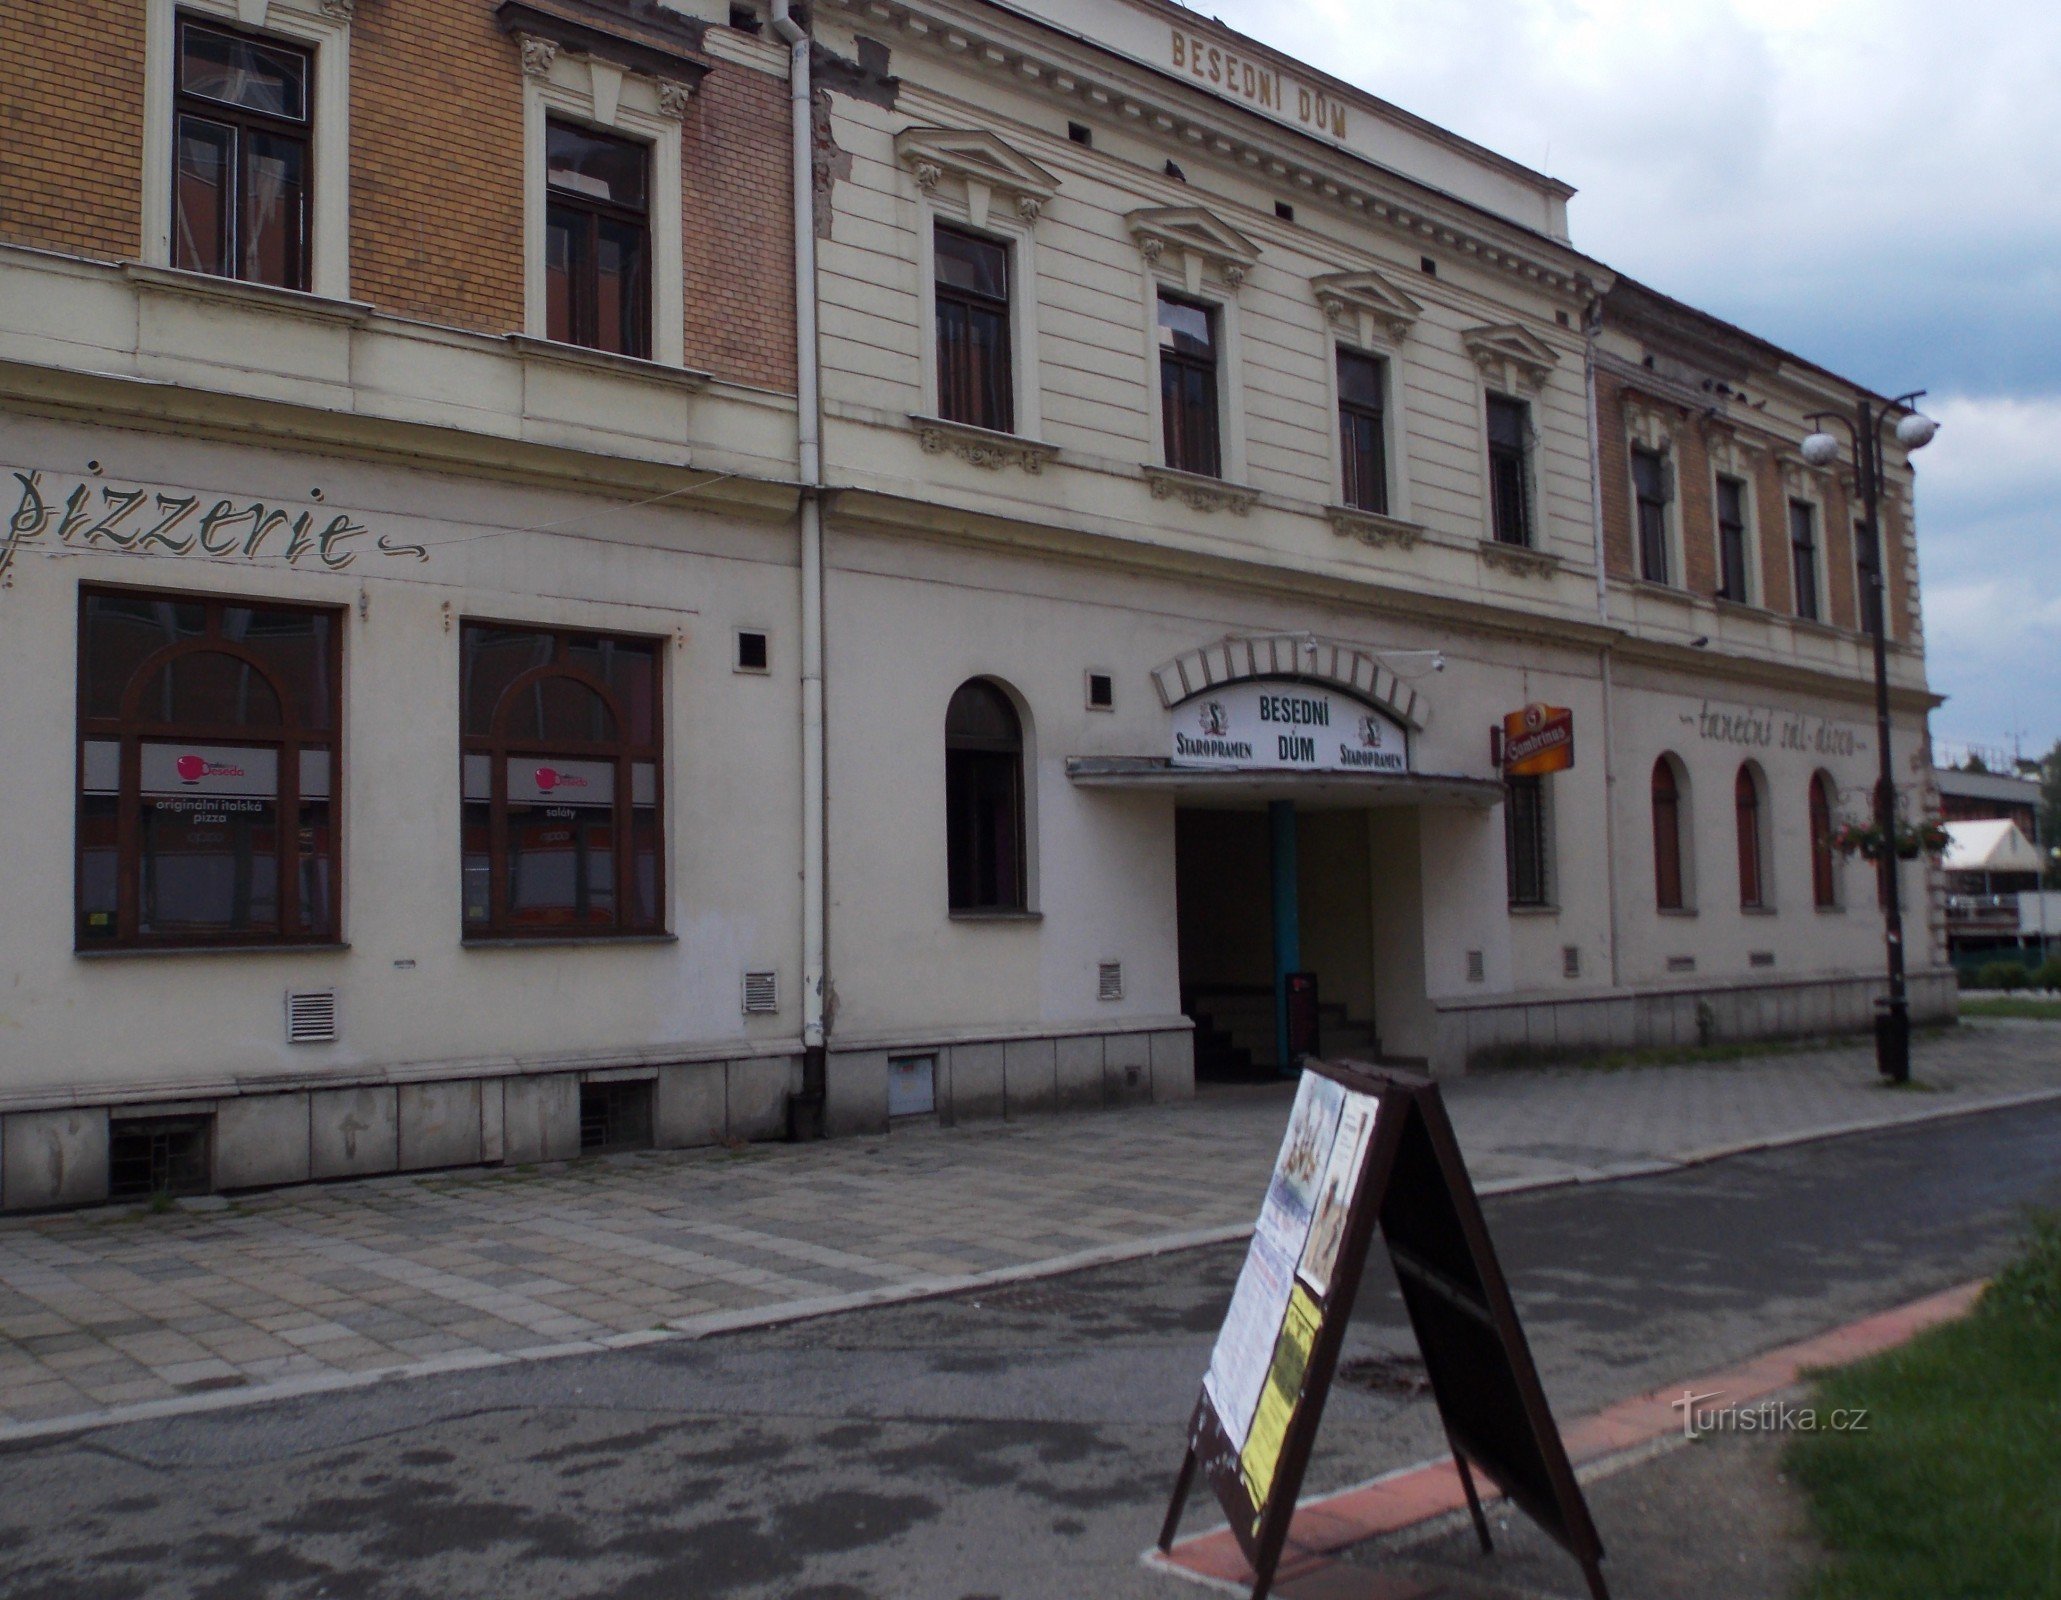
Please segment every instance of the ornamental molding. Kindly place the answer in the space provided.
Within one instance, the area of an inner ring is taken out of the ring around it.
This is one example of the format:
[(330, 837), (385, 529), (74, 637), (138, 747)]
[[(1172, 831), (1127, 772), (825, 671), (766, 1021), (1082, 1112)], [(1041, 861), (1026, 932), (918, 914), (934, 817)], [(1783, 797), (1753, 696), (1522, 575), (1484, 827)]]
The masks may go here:
[(559, 48), (556, 41), (537, 35), (518, 32), (515, 36), (520, 51), (522, 71), (529, 77), (548, 78)]
[(1431, 710), (1424, 697), (1383, 666), (1373, 654), (1351, 645), (1306, 634), (1230, 636), (1175, 658), (1152, 670), (1162, 705), (1169, 710), (1190, 698), (1235, 683), (1257, 679), (1288, 680), (1331, 687), (1389, 715), (1413, 731), (1424, 730)]
[(1034, 224), (1059, 187), (1060, 177), (987, 130), (913, 127), (896, 134), (896, 156), (926, 194), (934, 194), (948, 176), (964, 183), (969, 213), (976, 227), (985, 226), (992, 197), (999, 194), (1026, 224)]
[(320, 8), (323, 14), (339, 24), (348, 25), (354, 19), (355, 0), (319, 0)]
[[(635, 74), (651, 80), (666, 116), (684, 115), (689, 94), (711, 68), (701, 51), (705, 29), (685, 17), (642, 0), (499, 0), (492, 10), (498, 27), (519, 44), (524, 74), (541, 79), (549, 75), (559, 55), (587, 60), (599, 78), (606, 71), (618, 88), (623, 74)], [(597, 88), (597, 101), (606, 98), (610, 91)]]
[(948, 22), (903, 0), (823, 0), (825, 9), (840, 12), (872, 37), (890, 37), (894, 48), (922, 48), (1020, 91), (1039, 93), (1061, 106), (1130, 128), (1170, 149), (1186, 145), (1243, 168), (1257, 182), (1299, 190), (1306, 199), (1325, 201), (1356, 222), (1371, 223), (1419, 248), (1440, 248), (1538, 289), (1586, 300), (1610, 285), (1611, 272), (1563, 244), (1512, 226), (1483, 225), (1480, 213), (1464, 212), (1438, 193), (1343, 152), (1304, 159), (1311, 142), (1291, 128), (1260, 127), (1229, 105), (1200, 116), (1185, 98), (1158, 93), (1136, 74), (1097, 69), (1080, 53), (1057, 54), (1000, 17), (977, 17), (962, 8)]
[(1238, 517), (1247, 516), (1258, 500), (1258, 491), (1217, 479), (1167, 468), (1147, 465), (1140, 469), (1150, 485), (1153, 500), (1177, 499), (1192, 510), (1208, 513), (1226, 509)]
[(1707, 452), (1715, 469), (1730, 476), (1750, 477), (1768, 450), (1764, 441), (1740, 433), (1723, 419), (1705, 416), (1700, 422), (1699, 430)]
[(1683, 416), (1680, 407), (1628, 391), (1621, 397), (1627, 437), (1634, 444), (1663, 453), (1670, 451), (1676, 440), (1676, 427)]
[(933, 455), (951, 454), (975, 466), (990, 471), (1013, 465), (1032, 475), (1041, 474), (1046, 463), (1057, 458), (1060, 450), (1056, 445), (934, 417), (916, 415), (911, 418), (923, 452)]
[(1405, 551), (1414, 549), (1424, 535), (1424, 529), (1419, 525), (1355, 508), (1331, 506), (1326, 514), (1335, 534), (1375, 548), (1393, 548)]
[(672, 120), (683, 120), (695, 93), (695, 86), (690, 83), (669, 79), (656, 79), (655, 86), (658, 108), (661, 115)]
[(1784, 493), (1793, 498), (1821, 502), (1828, 498), (1827, 492), (1835, 478), (1831, 470), (1814, 466), (1800, 455), (1785, 451), (1776, 456)]
[(1369, 342), (1369, 327), (1382, 329), (1391, 343), (1403, 343), (1423, 310), (1422, 304), (1398, 289), (1378, 272), (1370, 270), (1322, 275), (1312, 279), (1312, 287), (1321, 308), (1332, 321), (1349, 326), (1357, 325), (1362, 343)]
[(1170, 254), (1183, 264), (1190, 292), (1199, 291), (1203, 268), (1212, 268), (1225, 285), (1235, 293), (1261, 255), (1259, 246), (1223, 219), (1200, 205), (1140, 209), (1127, 214), (1125, 221), (1147, 262), (1156, 266)]
[(1479, 541), (1480, 560), (1485, 567), (1527, 578), (1548, 578), (1561, 567), (1559, 557), (1530, 547), (1492, 540)]
[(1506, 391), (1539, 394), (1559, 359), (1558, 352), (1518, 323), (1478, 326), (1461, 333), (1462, 344), (1486, 380)]

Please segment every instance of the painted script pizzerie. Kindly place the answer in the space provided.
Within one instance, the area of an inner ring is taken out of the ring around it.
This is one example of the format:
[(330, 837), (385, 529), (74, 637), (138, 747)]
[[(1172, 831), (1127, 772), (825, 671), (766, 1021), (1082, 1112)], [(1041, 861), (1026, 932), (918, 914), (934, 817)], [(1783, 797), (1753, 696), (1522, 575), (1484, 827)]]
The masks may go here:
[[(255, 560), (271, 555), (290, 565), (347, 570), (365, 550), (357, 542), (371, 531), (341, 512), (318, 524), (321, 513), (223, 497), (209, 503), (204, 495), (57, 478), (35, 469), (11, 473), (20, 494), (0, 536), (0, 576), (5, 576), (19, 547), (48, 538), (70, 547), (205, 558)], [(382, 556), (428, 561), (428, 548), (379, 535), (372, 548)]]

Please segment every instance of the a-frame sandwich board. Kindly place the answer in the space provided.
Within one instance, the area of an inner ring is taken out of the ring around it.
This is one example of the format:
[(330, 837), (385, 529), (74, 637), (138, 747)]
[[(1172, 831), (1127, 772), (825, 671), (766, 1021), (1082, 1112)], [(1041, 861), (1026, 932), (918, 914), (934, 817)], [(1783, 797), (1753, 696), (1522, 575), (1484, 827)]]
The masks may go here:
[(1251, 1244), (1190, 1425), (1187, 1449), (1161, 1534), (1160, 1549), (1170, 1548), (1197, 1470), (1209, 1481), (1255, 1574), (1253, 1600), (1265, 1600), (1280, 1562), (1369, 1249), (1377, 1229), (1389, 1254), (1483, 1549), (1491, 1540), (1473, 1475), (1476, 1468), (1579, 1562), (1594, 1600), (1607, 1600), (1601, 1544), (1549, 1409), (1436, 1083), (1422, 1077), (1345, 1063), (1308, 1062)]

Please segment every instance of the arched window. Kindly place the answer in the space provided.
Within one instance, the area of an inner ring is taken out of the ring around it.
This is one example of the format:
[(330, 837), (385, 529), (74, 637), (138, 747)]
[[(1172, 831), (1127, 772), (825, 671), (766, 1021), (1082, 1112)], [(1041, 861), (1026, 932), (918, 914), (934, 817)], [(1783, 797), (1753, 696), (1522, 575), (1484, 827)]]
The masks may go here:
[(1656, 904), (1661, 910), (1683, 910), (1686, 906), (1682, 829), (1682, 791), (1673, 757), (1663, 756), (1654, 765), (1651, 783), (1651, 794), (1655, 866)]
[(1814, 904), (1818, 909), (1834, 909), (1837, 904), (1837, 885), (1833, 841), (1833, 786), (1827, 775), (1819, 771), (1811, 780), (1809, 792), (1809, 822)]
[(949, 908), (954, 911), (1008, 911), (1026, 908), (1023, 758), (1023, 736), (1019, 717), (1007, 694), (994, 682), (974, 678), (954, 693), (947, 712), (946, 752)]
[(659, 641), (466, 622), (461, 645), (463, 800), (463, 932), (467, 938), (508, 938), (663, 932), (659, 679)]
[(1740, 899), (1741, 908), (1760, 909), (1767, 905), (1765, 876), (1764, 819), (1760, 782), (1752, 763), (1740, 766), (1735, 781), (1735, 803)]
[(80, 762), (76, 940), (84, 948), (328, 941), (336, 938), (334, 796), (339, 776), (339, 632), (333, 610), (91, 588), (80, 596)]

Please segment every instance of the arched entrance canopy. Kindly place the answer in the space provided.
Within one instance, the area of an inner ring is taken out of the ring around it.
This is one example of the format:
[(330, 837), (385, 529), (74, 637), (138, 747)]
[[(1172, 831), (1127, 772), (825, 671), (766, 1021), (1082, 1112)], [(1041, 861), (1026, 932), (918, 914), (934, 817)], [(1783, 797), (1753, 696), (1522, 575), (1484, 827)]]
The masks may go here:
[(1339, 690), (1385, 713), (1415, 732), (1428, 724), (1430, 708), (1425, 698), (1364, 651), (1301, 634), (1233, 636), (1186, 653), (1153, 670), (1153, 677), (1163, 705), (1170, 709), (1212, 689), (1256, 679), (1294, 679)]

